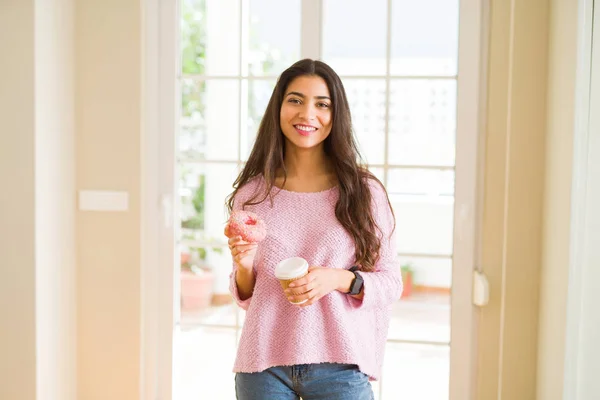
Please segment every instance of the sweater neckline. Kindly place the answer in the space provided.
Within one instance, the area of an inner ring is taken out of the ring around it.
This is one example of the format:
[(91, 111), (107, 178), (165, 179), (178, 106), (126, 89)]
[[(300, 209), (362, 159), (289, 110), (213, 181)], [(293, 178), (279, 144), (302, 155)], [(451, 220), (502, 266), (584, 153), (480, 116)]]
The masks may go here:
[(286, 193), (292, 195), (314, 195), (327, 194), (337, 189), (337, 185), (335, 185), (330, 188), (319, 191), (311, 192), (303, 192), (293, 191), (281, 188), (277, 186), (273, 186), (273, 191), (274, 189), (277, 193), (281, 192)]
[[(276, 193), (283, 193), (296, 196), (300, 196), (304, 195), (309, 196), (316, 196), (321, 195), (328, 194), (337, 190), (339, 185), (335, 185), (329, 188), (318, 191), (310, 192), (304, 192), (294, 191), (286, 189), (281, 188), (277, 186), (273, 185), (272, 190)], [(261, 174), (261, 179), (263, 184), (266, 185), (266, 181)]]

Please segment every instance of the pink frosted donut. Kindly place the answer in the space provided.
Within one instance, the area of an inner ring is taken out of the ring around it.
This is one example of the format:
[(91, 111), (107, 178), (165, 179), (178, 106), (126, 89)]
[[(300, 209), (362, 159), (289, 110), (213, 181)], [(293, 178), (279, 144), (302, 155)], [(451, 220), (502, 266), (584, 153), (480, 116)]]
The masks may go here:
[(240, 235), (244, 241), (252, 243), (257, 243), (263, 240), (266, 236), (266, 226), (264, 222), (257, 214), (247, 211), (234, 211), (231, 215), (229, 221), (229, 228), (232, 235)]

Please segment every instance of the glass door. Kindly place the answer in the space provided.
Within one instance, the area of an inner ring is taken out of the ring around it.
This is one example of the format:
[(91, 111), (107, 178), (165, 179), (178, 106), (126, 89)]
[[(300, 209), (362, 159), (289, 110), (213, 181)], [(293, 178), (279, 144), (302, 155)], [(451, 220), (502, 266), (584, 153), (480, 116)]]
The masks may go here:
[(180, 254), (175, 276), (179, 293), (174, 340), (174, 399), (235, 399), (232, 367), (245, 313), (234, 304), (227, 289), (231, 263), (222, 231), (226, 216), (224, 200), (250, 151), (259, 122), (279, 73), (302, 57), (317, 57), (330, 64), (342, 78), (351, 106), (354, 128), (364, 157), (370, 168), (386, 185), (397, 219), (398, 258), (405, 285), (403, 296), (394, 303), (382, 379), (373, 385), (377, 399), (466, 399), (470, 353), (469, 342), (472, 319), (470, 284), (473, 262), (475, 209), (477, 112), (460, 113), (471, 100), (475, 105), (477, 85), (462, 88), (458, 70), (477, 70), (479, 54), (466, 44), (459, 53), (459, 33), (477, 29), (477, 23), (458, 17), (466, 6), (455, 0), (373, 0), (368, 3), (356, 0), (180, 0), (180, 37), (181, 69), (177, 82), (181, 95), (177, 142), (178, 213), (180, 220), (175, 233)]

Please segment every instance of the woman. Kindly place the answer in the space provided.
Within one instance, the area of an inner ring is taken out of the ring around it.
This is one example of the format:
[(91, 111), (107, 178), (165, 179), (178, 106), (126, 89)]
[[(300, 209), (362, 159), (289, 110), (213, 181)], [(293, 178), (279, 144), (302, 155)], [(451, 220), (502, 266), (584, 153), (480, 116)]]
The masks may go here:
[[(256, 141), (247, 163), (235, 182), (228, 203), (229, 211), (243, 209), (256, 213), (265, 221), (268, 233), (266, 239), (258, 245), (245, 242), (225, 229), (234, 263), (230, 289), (238, 304), (247, 311), (234, 368), (237, 398), (243, 400), (327, 399), (368, 400), (374, 398), (369, 380), (376, 380), (380, 375), (392, 303), (400, 297), (402, 289), (399, 264), (395, 261), (394, 218), (387, 194), (381, 183), (362, 165), (352, 130), (349, 106), (341, 80), (335, 72), (323, 62), (306, 59), (294, 64), (280, 75), (260, 125)], [(311, 266), (308, 274), (283, 291), (273, 272), (278, 261), (295, 256), (304, 257)]]

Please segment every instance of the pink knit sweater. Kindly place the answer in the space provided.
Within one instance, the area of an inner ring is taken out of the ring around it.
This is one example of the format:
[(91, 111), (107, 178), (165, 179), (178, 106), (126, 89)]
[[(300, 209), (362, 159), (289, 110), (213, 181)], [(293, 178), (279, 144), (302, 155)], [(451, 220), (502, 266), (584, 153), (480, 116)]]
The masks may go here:
[[(379, 379), (382, 365), (392, 303), (400, 297), (402, 289), (400, 267), (395, 258), (395, 240), (389, 238), (393, 225), (393, 219), (383, 189), (376, 183), (371, 183), (375, 219), (384, 234), (379, 262), (374, 272), (364, 273), (364, 297), (360, 301), (337, 291), (331, 292), (312, 305), (303, 308), (289, 303), (273, 273), (276, 265), (280, 260), (294, 256), (304, 257), (311, 266), (349, 269), (354, 263), (354, 245), (351, 237), (335, 217), (334, 209), (339, 193), (337, 188), (314, 193), (298, 193), (273, 188), (275, 195), (272, 206), (268, 198), (262, 204), (244, 208), (256, 213), (265, 220), (268, 232), (266, 239), (259, 244), (254, 263), (256, 282), (253, 295), (244, 301), (240, 301), (235, 280), (235, 265), (231, 277), (231, 291), (238, 304), (247, 311), (233, 372), (258, 372), (273, 366), (330, 362), (354, 364), (373, 381)], [(264, 178), (254, 179), (237, 192), (233, 209), (240, 209), (244, 202), (264, 186)]]

